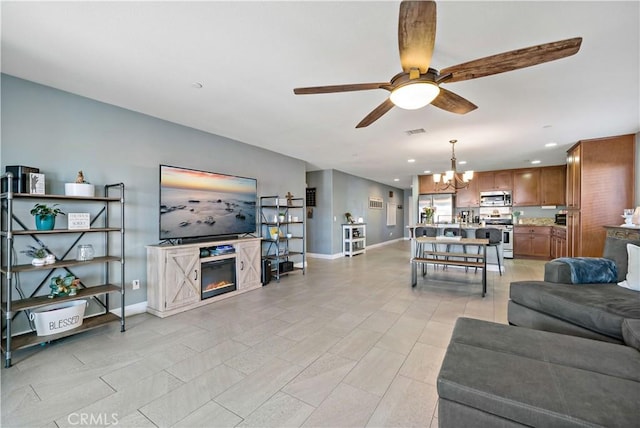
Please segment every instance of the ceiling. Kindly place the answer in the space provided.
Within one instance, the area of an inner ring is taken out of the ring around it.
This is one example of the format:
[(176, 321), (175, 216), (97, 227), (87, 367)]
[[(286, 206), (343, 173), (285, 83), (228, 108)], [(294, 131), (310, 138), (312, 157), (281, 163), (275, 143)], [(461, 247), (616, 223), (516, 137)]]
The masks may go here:
[[(516, 71), (443, 86), (476, 104), (478, 109), (462, 116), (430, 106), (414, 111), (395, 108), (367, 128), (355, 129), (355, 125), (389, 95), (385, 90), (294, 96), (293, 87), (387, 81), (400, 70), (397, 39), (398, 1), (198, 2), (2, 2), (2, 72), (49, 86), (274, 151), (308, 162), (308, 170), (335, 169), (400, 188), (409, 188), (415, 175), (449, 169), (451, 149), (448, 140), (457, 139), (456, 159), (469, 162), (457, 169), (489, 170), (526, 167), (537, 158), (542, 166), (564, 164), (567, 147), (582, 139), (640, 132), (640, 3), (636, 1), (438, 2), (437, 32), (432, 67), (440, 69), (485, 56), (577, 36), (583, 37), (582, 47), (575, 56)], [(426, 132), (409, 136), (405, 131), (423, 128)], [(557, 142), (557, 147), (545, 148), (548, 142)]]

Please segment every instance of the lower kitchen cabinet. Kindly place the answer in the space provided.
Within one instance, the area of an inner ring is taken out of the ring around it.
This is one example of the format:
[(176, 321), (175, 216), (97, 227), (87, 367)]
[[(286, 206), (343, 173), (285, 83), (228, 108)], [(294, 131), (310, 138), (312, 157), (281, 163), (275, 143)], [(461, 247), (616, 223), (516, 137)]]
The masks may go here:
[(566, 238), (567, 232), (565, 227), (552, 227), (551, 232), (551, 259), (559, 258), (567, 256), (567, 242)]
[(551, 255), (551, 226), (514, 226), (514, 256), (549, 259)]

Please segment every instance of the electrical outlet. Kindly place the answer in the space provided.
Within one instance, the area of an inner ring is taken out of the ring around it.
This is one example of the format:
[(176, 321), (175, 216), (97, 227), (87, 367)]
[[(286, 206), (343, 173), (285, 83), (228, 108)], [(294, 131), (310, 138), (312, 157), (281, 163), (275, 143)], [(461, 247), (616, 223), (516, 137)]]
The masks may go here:
[(140, 287), (140, 280), (138, 279), (134, 279), (136, 280), (132, 280), (132, 289), (135, 290), (139, 289)]

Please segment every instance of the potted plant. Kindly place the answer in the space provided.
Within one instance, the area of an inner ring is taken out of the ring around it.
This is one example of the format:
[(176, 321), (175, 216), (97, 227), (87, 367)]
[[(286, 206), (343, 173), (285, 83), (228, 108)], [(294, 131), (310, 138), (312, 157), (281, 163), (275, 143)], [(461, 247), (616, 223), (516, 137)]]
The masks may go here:
[(430, 224), (433, 222), (433, 216), (435, 212), (435, 207), (424, 207), (423, 209), (425, 221), (425, 223)]
[(32, 257), (32, 265), (37, 266), (41, 266), (45, 265), (47, 256), (49, 255), (47, 248), (43, 245), (39, 246), (41, 247), (28, 246), (26, 250), (21, 251), (21, 253), (25, 254), (30, 257)]
[(353, 224), (354, 223), (352, 215), (350, 212), (346, 212), (344, 215), (347, 223), (349, 224)]
[(279, 222), (281, 222), (281, 223), (285, 221), (285, 212), (280, 212), (278, 215)]
[(44, 204), (37, 204), (31, 209), (30, 214), (35, 217), (35, 224), (37, 230), (52, 230), (55, 225), (55, 217), (58, 215), (64, 215), (64, 213), (59, 207), (58, 209), (58, 204), (54, 204), (51, 206)]

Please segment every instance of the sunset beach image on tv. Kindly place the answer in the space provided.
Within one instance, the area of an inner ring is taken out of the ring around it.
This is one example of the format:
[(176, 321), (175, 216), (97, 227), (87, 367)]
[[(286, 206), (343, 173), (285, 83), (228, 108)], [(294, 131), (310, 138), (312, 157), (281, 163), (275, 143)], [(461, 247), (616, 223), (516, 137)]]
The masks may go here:
[(187, 238), (197, 238), (211, 236), (248, 234), (256, 232), (256, 215), (257, 183), (256, 179), (216, 173), (165, 165), (160, 165), (160, 240)]

